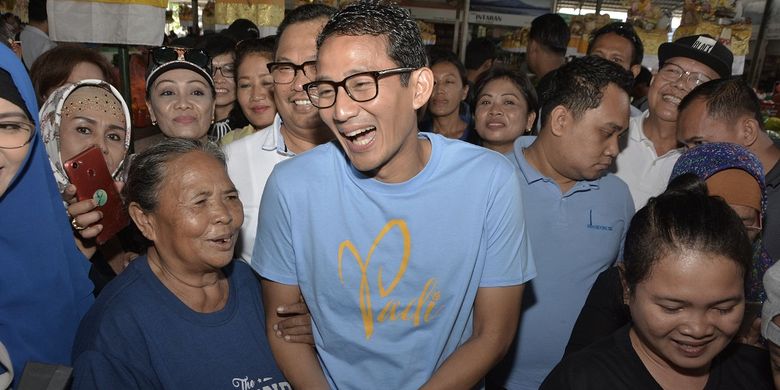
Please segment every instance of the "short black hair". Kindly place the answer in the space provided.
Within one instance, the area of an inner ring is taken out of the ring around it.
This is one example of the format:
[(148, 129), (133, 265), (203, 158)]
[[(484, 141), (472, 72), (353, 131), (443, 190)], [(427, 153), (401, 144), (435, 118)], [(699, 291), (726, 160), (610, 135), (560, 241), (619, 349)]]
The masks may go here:
[(633, 75), (622, 67), (614, 62), (595, 56), (587, 56), (576, 58), (545, 76), (549, 80), (541, 94), (542, 115), (541, 120), (542, 127), (546, 124), (550, 114), (555, 107), (561, 105), (571, 111), (575, 118), (579, 118), (586, 110), (597, 108), (601, 103), (604, 92), (609, 83), (613, 83), (630, 95), (633, 84)]
[(478, 38), (470, 40), (466, 48), (465, 59), (465, 68), (471, 70), (476, 70), (486, 61), (497, 58), (497, 52), (496, 45), (493, 41), (486, 37)]
[(570, 31), (565, 21), (560, 15), (556, 14), (548, 13), (535, 18), (532, 22), (529, 34), (529, 39), (533, 40), (540, 44), (549, 50), (561, 55), (565, 55), (570, 36)]
[(274, 47), (276, 40), (276, 35), (272, 35), (261, 38), (255, 38), (242, 41), (236, 46), (236, 57), (234, 63), (236, 71), (236, 75), (238, 75), (238, 70), (240, 66), (249, 55), (254, 54), (263, 54), (268, 56), (272, 62), (274, 53)]
[(737, 263), (744, 277), (748, 275), (752, 260), (752, 247), (743, 223), (733, 210), (722, 198), (707, 196), (706, 185), (692, 183), (693, 178), (685, 177), (679, 188), (671, 188), (657, 197), (650, 199), (647, 205), (636, 213), (630, 223), (624, 245), (625, 278), (630, 291), (634, 293), (636, 285), (648, 278), (654, 265), (665, 256), (690, 250), (721, 255)]
[(631, 24), (623, 22), (615, 22), (606, 25), (592, 32), (590, 36), (587, 54), (590, 54), (592, 49), (593, 43), (601, 36), (606, 34), (613, 33), (626, 39), (632, 44), (633, 50), (630, 65), (638, 65), (642, 63), (644, 51), (643, 43)]
[(428, 60), (429, 66), (433, 67), (435, 65), (441, 63), (449, 63), (456, 67), (461, 82), (465, 87), (467, 84), (467, 75), (466, 68), (455, 53), (448, 49), (437, 46), (428, 47)]
[(219, 34), (212, 34), (202, 37), (195, 46), (195, 48), (204, 50), (209, 56), (212, 59), (219, 55), (228, 54), (235, 54), (235, 49), (236, 41), (230, 36), (221, 33)]
[(750, 86), (741, 77), (733, 77), (712, 80), (700, 85), (695, 88), (683, 98), (678, 107), (678, 112), (683, 112), (695, 99), (703, 99), (706, 104), (708, 117), (726, 121), (732, 121), (746, 114), (757, 120), (759, 126), (763, 124), (760, 102), (756, 94)]
[(285, 29), (291, 25), (315, 20), (323, 18), (328, 19), (332, 17), (336, 12), (336, 8), (327, 5), (314, 3), (310, 3), (299, 6), (288, 13), (287, 13), (277, 29), (276, 34), (277, 37), (274, 48), (274, 57), (278, 49), (278, 43)]
[[(363, 35), (386, 37), (387, 43), (387, 55), (400, 67), (420, 68), (427, 66), (427, 56), (417, 23), (411, 16), (409, 11), (397, 5), (378, 0), (360, 0), (344, 7), (335, 14), (324, 27), (317, 40), (317, 48), (319, 49), (325, 40), (332, 36), (365, 36)], [(400, 78), (402, 85), (407, 86), (410, 77), (409, 73), (403, 73)]]
[(31, 21), (36, 21), (40, 22), (48, 20), (46, 5), (47, 5), (47, 0), (30, 0), (28, 6), (28, 19)]
[(650, 70), (646, 67), (642, 66), (639, 73), (635, 78), (635, 85), (644, 84), (649, 85), (652, 79), (652, 74)]

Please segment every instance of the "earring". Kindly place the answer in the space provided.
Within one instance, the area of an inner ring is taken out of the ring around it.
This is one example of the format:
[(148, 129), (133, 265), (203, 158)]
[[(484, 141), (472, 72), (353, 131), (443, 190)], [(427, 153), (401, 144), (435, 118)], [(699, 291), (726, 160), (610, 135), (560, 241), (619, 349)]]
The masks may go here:
[(151, 122), (153, 124), (151, 125), (156, 127), (157, 125), (157, 121), (154, 120)]

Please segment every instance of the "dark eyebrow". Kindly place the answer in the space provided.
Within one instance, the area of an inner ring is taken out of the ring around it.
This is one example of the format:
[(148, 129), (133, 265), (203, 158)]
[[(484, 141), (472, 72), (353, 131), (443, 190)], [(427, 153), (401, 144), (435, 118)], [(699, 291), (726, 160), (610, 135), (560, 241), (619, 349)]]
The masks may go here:
[(24, 113), (20, 112), (8, 112), (4, 113), (0, 113), (0, 119), (13, 118), (19, 118), (27, 120), (29, 120), (29, 118)]
[[(83, 116), (74, 116), (74, 119), (78, 120), (82, 120), (88, 122), (89, 124), (96, 125), (97, 121), (89, 117)], [(126, 127), (114, 125), (112, 123), (110, 126), (109, 124), (109, 129), (119, 130), (125, 132), (126, 134)]]

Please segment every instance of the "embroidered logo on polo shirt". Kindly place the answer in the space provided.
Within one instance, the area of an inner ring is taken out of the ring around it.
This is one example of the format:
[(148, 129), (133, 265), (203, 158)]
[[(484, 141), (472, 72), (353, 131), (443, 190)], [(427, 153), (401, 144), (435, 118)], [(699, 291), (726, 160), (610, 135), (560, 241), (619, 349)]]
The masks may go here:
[(586, 226), (587, 228), (597, 230), (608, 231), (612, 231), (614, 230), (612, 226), (601, 225), (593, 223), (593, 209), (589, 210), (589, 222)]
[(703, 51), (709, 53), (713, 50), (717, 42), (716, 40), (705, 36), (701, 36), (692, 44), (692, 48), (698, 50)]

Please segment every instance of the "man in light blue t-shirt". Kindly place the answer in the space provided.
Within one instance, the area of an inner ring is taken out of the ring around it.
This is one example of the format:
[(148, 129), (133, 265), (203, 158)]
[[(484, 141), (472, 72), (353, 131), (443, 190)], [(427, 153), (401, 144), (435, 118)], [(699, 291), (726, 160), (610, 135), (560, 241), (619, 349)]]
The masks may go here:
[(523, 309), (515, 345), (491, 376), (490, 381), (509, 389), (536, 389), (561, 358), (576, 319), (597, 276), (619, 258), (627, 227), (635, 209), (627, 185), (612, 174), (604, 175), (619, 151), (618, 140), (628, 127), (629, 115), (629, 92), (633, 76), (618, 65), (598, 57), (584, 57), (573, 61), (554, 71), (549, 87), (542, 99), (542, 130), (538, 137), (522, 137), (516, 140), (514, 150), (507, 156), (521, 171), (521, 190), (529, 237), (538, 273), (524, 294)]
[(516, 331), (524, 283), (536, 275), (527, 240), (517, 171), (504, 157), (479, 147), (417, 131), (415, 110), (427, 102), (433, 87), (432, 71), (426, 67), (424, 49), (415, 21), (400, 7), (362, 0), (342, 9), (327, 23), (318, 39), (317, 79), (303, 87), (337, 139), (277, 165), (264, 189), (252, 266), (262, 275), (269, 336), (280, 315), (273, 309), (303, 297), (310, 310), (316, 349), (270, 336), (271, 347), (279, 366), (294, 388), (400, 389), (472, 387), (478, 383), (509, 347)]

